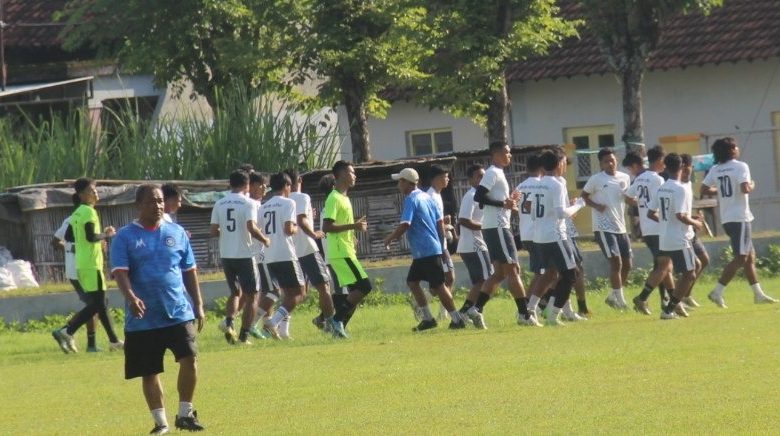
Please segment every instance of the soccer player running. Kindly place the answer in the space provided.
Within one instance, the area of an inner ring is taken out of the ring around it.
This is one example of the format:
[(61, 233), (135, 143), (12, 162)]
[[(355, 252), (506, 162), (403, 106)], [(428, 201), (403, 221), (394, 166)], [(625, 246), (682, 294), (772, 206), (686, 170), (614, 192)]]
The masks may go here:
[(669, 301), (661, 313), (661, 319), (667, 320), (678, 318), (678, 313), (683, 316), (687, 316), (687, 312), (679, 306), (681, 300), (685, 297), (695, 281), (697, 260), (691, 244), (694, 229), (699, 230), (703, 225), (701, 219), (689, 215), (693, 198), (690, 191), (686, 190), (681, 181), (682, 167), (682, 160), (678, 154), (670, 153), (665, 158), (665, 164), (669, 179), (658, 189), (657, 194), (648, 206), (648, 216), (659, 222), (659, 242), (660, 254), (658, 260), (658, 268), (651, 274), (651, 278), (657, 281), (674, 272), (679, 273), (681, 277), (674, 290), (670, 289)]
[(489, 147), (492, 163), (486, 172), (475, 193), (475, 199), (484, 210), (483, 225), (483, 235), (495, 269), (493, 274), (486, 280), (475, 304), (476, 310), (482, 313), (485, 305), (491, 297), (491, 293), (504, 279), (508, 279), (508, 288), (514, 298), (518, 312), (517, 320), (520, 325), (541, 326), (533, 313), (527, 310), (527, 300), (521, 279), (516, 247), (510, 227), (511, 210), (516, 209), (517, 198), (510, 196), (510, 189), (503, 170), (511, 163), (511, 152), (509, 146), (499, 140), (491, 143)]
[(443, 199), (441, 193), (449, 184), (450, 180), (449, 176), (449, 172), (439, 165), (432, 165), (430, 170), (431, 180), (431, 185), (427, 193), (434, 201), (442, 217), (445, 228), (445, 232), (442, 236), (442, 260), (444, 268), (445, 278), (445, 284), (448, 288), (452, 287), (455, 278), (454, 273), (454, 264), (447, 246), (446, 228), (452, 225), (450, 215), (445, 215)]
[(725, 289), (739, 270), (743, 269), (749, 284), (753, 291), (755, 304), (778, 303), (776, 299), (764, 293), (759, 283), (755, 265), (755, 254), (751, 233), (751, 224), (754, 218), (749, 205), (749, 195), (755, 188), (755, 183), (752, 179), (749, 167), (745, 162), (739, 161), (740, 151), (735, 138), (727, 137), (716, 140), (712, 147), (715, 163), (703, 180), (701, 191), (702, 195), (717, 195), (722, 226), (725, 232), (729, 236), (734, 257), (724, 268), (716, 286), (708, 295), (709, 299), (719, 307), (723, 308), (727, 307), (723, 296)]
[[(260, 320), (264, 319), (267, 313), (262, 307), (272, 307), (275, 302), (279, 300), (279, 293), (278, 286), (271, 277), (265, 262), (265, 245), (259, 241), (253, 238), (252, 240), (251, 251), (259, 273), (259, 285), (260, 295), (258, 298), (258, 308), (255, 318), (255, 322), (249, 330), (249, 334), (258, 339), (265, 339), (266, 337), (258, 327)], [(249, 197), (253, 202), (258, 218), (262, 200), (265, 195), (268, 182), (265, 176), (255, 171), (249, 172)]]
[[(709, 253), (695, 231), (691, 243), (698, 260), (696, 274), (696, 280), (700, 279), (702, 271), (709, 265), (710, 260)], [(691, 154), (680, 154), (682, 162), (681, 182), (693, 199), (693, 191), (691, 177), (693, 170), (693, 159)], [(682, 301), (684, 305), (690, 308), (696, 308), (701, 306), (693, 298), (691, 293), (693, 286), (691, 286), (691, 289)], [(693, 216), (693, 204), (691, 201), (691, 210), (689, 210), (689, 216)], [(703, 215), (700, 219), (704, 223)]]
[[(267, 200), (260, 208), (260, 217), (263, 224), (264, 233), (270, 238), (271, 243), (265, 250), (265, 263), (273, 281), (277, 283), (282, 292), (282, 302), (272, 317), (264, 322), (265, 329), (276, 339), (282, 339), (278, 332), (278, 327), (281, 322), (290, 315), (303, 298), (305, 279), (296, 253), (294, 236), (299, 230), (297, 226), (297, 215), (295, 201), (289, 198), (292, 182), (286, 173), (280, 172), (271, 176), (270, 183), (274, 196)], [(260, 306), (264, 311), (270, 311), (270, 305)]]
[(590, 177), (582, 191), (582, 197), (586, 204), (592, 208), (592, 224), (596, 240), (603, 254), (610, 264), (610, 279), (612, 290), (604, 302), (612, 308), (623, 309), (627, 308), (623, 287), (632, 266), (632, 252), (625, 221), (625, 202), (635, 203), (634, 199), (626, 195), (630, 184), (630, 178), (628, 174), (617, 171), (617, 160), (612, 148), (602, 148), (597, 155), (602, 171)]
[(383, 239), (386, 247), (407, 233), (413, 261), (407, 276), (407, 283), (413, 296), (421, 310), (423, 319), (413, 330), (419, 332), (437, 327), (437, 322), (432, 315), (420, 282), (427, 281), (432, 294), (439, 297), (441, 303), (451, 316), (450, 330), (465, 328), (465, 322), (456, 309), (452, 296), (445, 282), (443, 262), (444, 258), (442, 243), (444, 228), (443, 219), (435, 202), (428, 194), (417, 188), (419, 177), (417, 171), (411, 168), (405, 168), (398, 173), (390, 175), (392, 179), (398, 181), (398, 190), (405, 196), (400, 223), (393, 232)]
[(302, 179), (296, 170), (288, 168), (285, 172), (292, 182), (292, 189), (288, 197), (295, 202), (297, 217), (298, 232), (294, 235), (295, 247), (299, 262), (305, 276), (309, 283), (317, 289), (319, 297), (319, 304), (321, 312), (322, 325), (315, 321), (315, 325), (331, 326), (335, 311), (333, 301), (330, 292), (330, 279), (328, 269), (319, 251), (316, 241), (325, 237), (325, 233), (321, 231), (315, 231), (313, 227), (313, 212), (310, 195), (301, 192)]
[(545, 282), (542, 278), (545, 271), (541, 254), (536, 246), (535, 239), (538, 227), (533, 214), (534, 210), (533, 206), (535, 198), (542, 193), (536, 192), (540, 182), (545, 173), (540, 162), (540, 155), (530, 155), (526, 161), (528, 177), (515, 187), (519, 200), (519, 229), (522, 248), (528, 252), (529, 258), (529, 270), (534, 274), (528, 290), (529, 295), (528, 302), (528, 310), (535, 314), (543, 296), (551, 283)]
[(349, 190), (355, 186), (356, 178), (353, 164), (342, 160), (333, 165), (332, 172), (335, 178), (335, 187), (327, 197), (323, 214), (323, 231), (327, 234), (328, 254), (328, 260), (336, 275), (339, 285), (349, 287), (349, 295), (337, 303), (331, 327), (334, 337), (344, 338), (348, 337), (345, 326), (351, 318), (358, 305), (372, 289), (371, 283), (356, 255), (355, 231), (366, 232), (367, 224), (365, 217), (361, 217), (355, 222), (351, 202), (347, 195)]
[(482, 234), (483, 211), (474, 200), (475, 193), (485, 173), (483, 166), (479, 164), (473, 164), (467, 170), (468, 183), (471, 187), (463, 196), (459, 211), (457, 223), (460, 227), (460, 236), (457, 247), (457, 252), (460, 256), (468, 271), (470, 280), (472, 284), (465, 301), (459, 312), (468, 316), (477, 328), (483, 329), (487, 328), (481, 313), (477, 311), (474, 305), (485, 282), (494, 272), (490, 259), (487, 247)]
[(163, 397), (163, 389), (159, 374), (164, 371), (164, 353), (170, 349), (179, 365), (178, 381), (179, 409), (175, 419), (175, 428), (192, 431), (203, 430), (193, 406), (193, 398), (197, 380), (197, 354), (196, 333), (201, 331), (205, 319), (194, 256), (188, 236), (181, 226), (164, 220), (164, 198), (160, 188), (152, 183), (137, 187), (135, 201), (138, 212), (138, 219), (120, 229), (111, 246), (112, 272), (125, 299), (125, 379), (142, 377), (142, 390), (155, 424), (151, 434), (164, 434), (169, 432)]
[[(212, 237), (219, 237), (219, 246), (224, 274), (231, 293), (226, 304), (226, 317), (219, 325), (219, 329), (223, 332), (228, 343), (235, 344), (237, 340), (249, 345), (248, 334), (254, 323), (258, 285), (258, 273), (251, 246), (253, 238), (268, 246), (269, 241), (257, 226), (257, 213), (254, 202), (245, 195), (249, 187), (249, 176), (245, 171), (237, 170), (229, 175), (231, 192), (216, 202), (212, 210), (210, 230)], [(234, 317), (240, 306), (243, 294), (243, 308), (240, 332), (237, 339), (234, 325)]]
[[(88, 300), (81, 285), (78, 281), (78, 277), (76, 269), (75, 250), (75, 243), (73, 230), (70, 224), (70, 215), (64, 219), (60, 227), (55, 231), (52, 241), (53, 246), (64, 250), (65, 270), (65, 276), (69, 280), (78, 296), (80, 301), (87, 304)], [(87, 336), (87, 352), (96, 352), (100, 351), (96, 345), (96, 335), (95, 331), (97, 315), (95, 315), (86, 322)], [(74, 193), (72, 197), (74, 206), (74, 210), (80, 206), (80, 199), (78, 195)]]
[(546, 324), (552, 326), (564, 325), (559, 319), (561, 311), (568, 301), (576, 278), (577, 267), (573, 248), (568, 238), (565, 218), (570, 217), (583, 206), (582, 201), (570, 206), (566, 186), (558, 179), (566, 170), (566, 156), (559, 152), (549, 150), (540, 155), (539, 161), (546, 174), (537, 182), (534, 193), (532, 216), (535, 222), (535, 232), (534, 241), (545, 270), (544, 274), (549, 279), (557, 275), (557, 281), (551, 297), (555, 298), (546, 320)]
[[(641, 157), (635, 152), (629, 152), (623, 161), (623, 166), (629, 169), (635, 178), (628, 190), (627, 194), (636, 199), (639, 213), (639, 222), (643, 240), (653, 259), (653, 270), (657, 270), (660, 253), (659, 242), (659, 223), (651, 219), (648, 215), (648, 207), (652, 200), (657, 194), (659, 188), (664, 183), (664, 179), (659, 175), (665, 168), (664, 159), (665, 153), (659, 145), (648, 150), (647, 155), (649, 168), (645, 168)], [(645, 315), (651, 315), (647, 300), (654, 289), (646, 281), (645, 286), (639, 295), (633, 298), (634, 310)], [(662, 310), (667, 301), (666, 290), (672, 286), (671, 277), (667, 277), (658, 287), (660, 295), (660, 302)]]
[(94, 180), (87, 178), (80, 178), (73, 184), (81, 204), (70, 217), (70, 224), (73, 232), (76, 255), (76, 270), (78, 281), (83, 289), (87, 305), (73, 317), (65, 326), (52, 332), (52, 336), (65, 353), (78, 351), (73, 336), (78, 329), (97, 314), (109, 338), (109, 351), (122, 349), (123, 343), (115, 333), (108, 313), (105, 280), (103, 272), (104, 261), (103, 250), (103, 242), (114, 236), (116, 232), (112, 226), (107, 226), (100, 234), (101, 223), (95, 207), (99, 199)]

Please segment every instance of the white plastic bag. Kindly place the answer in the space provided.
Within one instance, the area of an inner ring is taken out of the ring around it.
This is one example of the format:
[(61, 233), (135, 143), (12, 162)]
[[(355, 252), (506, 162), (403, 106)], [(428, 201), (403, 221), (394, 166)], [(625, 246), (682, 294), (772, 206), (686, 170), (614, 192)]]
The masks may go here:
[(29, 262), (22, 260), (15, 260), (8, 263), (5, 267), (13, 274), (13, 279), (17, 287), (26, 288), (38, 288), (39, 285), (34, 276), (32, 271), (32, 267)]
[(12, 290), (17, 288), (13, 275), (9, 270), (3, 267), (0, 267), (0, 291), (7, 291)]

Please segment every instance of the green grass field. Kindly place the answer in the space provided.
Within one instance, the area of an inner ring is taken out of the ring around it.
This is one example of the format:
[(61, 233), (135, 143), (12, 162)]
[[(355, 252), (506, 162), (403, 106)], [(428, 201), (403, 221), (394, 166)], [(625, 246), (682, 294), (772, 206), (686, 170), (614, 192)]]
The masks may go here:
[[(414, 322), (408, 306), (368, 307), (359, 310), (350, 327), (352, 339), (338, 342), (314, 330), (309, 321), (313, 313), (296, 313), (293, 322), (294, 342), (263, 341), (248, 349), (225, 345), (213, 320), (200, 336), (200, 379), (194, 403), (210, 434), (447, 434), (590, 433), (611, 434), (676, 433), (680, 434), (773, 433), (780, 422), (777, 405), (777, 366), (780, 359), (780, 334), (777, 327), (780, 305), (755, 306), (745, 281), (735, 281), (725, 294), (730, 308), (722, 311), (705, 300), (712, 282), (699, 284), (695, 293), (702, 305), (689, 319), (674, 321), (612, 311), (603, 304), (603, 295), (589, 294), (594, 319), (560, 328), (524, 328), (514, 324), (514, 303), (508, 298), (495, 299), (485, 308), (489, 329), (451, 332), (444, 328), (422, 334), (410, 333)], [(0, 333), (0, 434), (145, 434), (153, 427), (137, 380), (124, 381), (122, 355), (109, 353), (64, 355), (47, 333)], [(169, 421), (176, 412), (175, 364), (169, 354), (164, 379)], [(780, 278), (764, 281), (766, 292), (777, 295)], [(78, 346), (84, 347), (84, 331), (77, 335)], [(654, 294), (650, 306), (657, 313), (658, 301)], [(98, 341), (106, 346), (105, 335), (99, 330)]]

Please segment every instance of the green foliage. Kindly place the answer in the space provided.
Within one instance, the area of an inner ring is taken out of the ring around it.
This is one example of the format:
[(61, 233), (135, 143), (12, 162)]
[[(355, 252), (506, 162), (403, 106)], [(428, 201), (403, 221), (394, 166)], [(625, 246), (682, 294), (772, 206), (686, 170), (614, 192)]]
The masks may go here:
[(756, 267), (759, 269), (762, 276), (777, 277), (780, 273), (780, 245), (774, 244), (770, 244), (768, 247), (768, 256), (760, 257), (756, 259)]

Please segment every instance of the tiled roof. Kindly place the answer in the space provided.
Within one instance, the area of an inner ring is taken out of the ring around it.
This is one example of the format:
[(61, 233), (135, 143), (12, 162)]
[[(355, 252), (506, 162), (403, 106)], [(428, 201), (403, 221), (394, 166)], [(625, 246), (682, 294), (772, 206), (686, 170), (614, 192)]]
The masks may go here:
[[(662, 37), (658, 47), (648, 61), (648, 69), (667, 69), (727, 62), (749, 61), (780, 56), (780, 0), (725, 0), (723, 6), (715, 9), (707, 16), (700, 13), (672, 17), (662, 30)], [(567, 40), (559, 47), (551, 50), (549, 54), (512, 65), (508, 70), (508, 80), (513, 81), (524, 81), (609, 73), (611, 72), (604, 56), (598, 48), (594, 37), (582, 28), (579, 37)], [(562, 15), (568, 18), (582, 18), (579, 6), (574, 0), (561, 0), (560, 5)]]
[(53, 48), (59, 48), (61, 41), (58, 36), (62, 29), (62, 25), (51, 25), (54, 23), (53, 14), (64, 7), (68, 0), (3, 0), (4, 21), (8, 26), (5, 32), (5, 41), (6, 47), (14, 49)]

